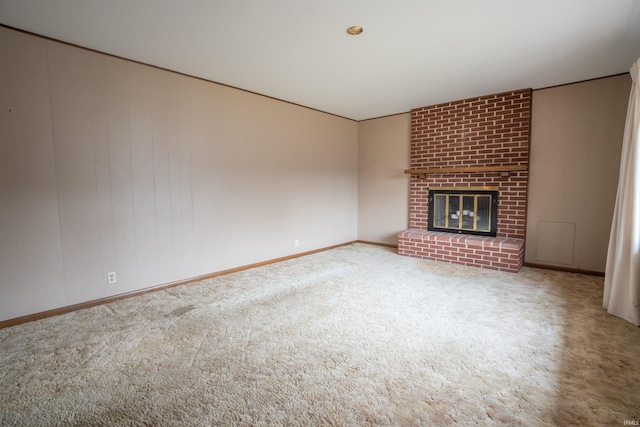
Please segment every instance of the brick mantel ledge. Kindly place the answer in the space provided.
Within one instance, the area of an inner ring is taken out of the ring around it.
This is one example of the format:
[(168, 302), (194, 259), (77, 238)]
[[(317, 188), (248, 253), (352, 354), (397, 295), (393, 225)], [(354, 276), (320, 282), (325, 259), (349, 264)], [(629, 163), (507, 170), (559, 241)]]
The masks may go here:
[(398, 254), (407, 256), (491, 269), (512, 272), (518, 272), (524, 263), (524, 239), (482, 236), (441, 232), (418, 229), (409, 229), (398, 233)]

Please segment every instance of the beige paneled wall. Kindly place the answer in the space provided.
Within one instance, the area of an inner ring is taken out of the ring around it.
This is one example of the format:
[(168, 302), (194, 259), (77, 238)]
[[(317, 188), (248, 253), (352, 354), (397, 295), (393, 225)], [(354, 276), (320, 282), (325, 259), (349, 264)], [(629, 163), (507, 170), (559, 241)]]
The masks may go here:
[(610, 227), (615, 199), (625, 118), (631, 81), (629, 74), (535, 91), (533, 95), (529, 195), (527, 223), (526, 262), (577, 269), (604, 272)]
[[(358, 179), (358, 123), (264, 97), (0, 28), (0, 321), (11, 318), (340, 243), (357, 239)], [(119, 282), (107, 285), (106, 273), (115, 270)]]
[(403, 173), (410, 165), (410, 113), (359, 122), (358, 149), (359, 156), (358, 227), (358, 240), (397, 245), (397, 233), (408, 227), (409, 205), (409, 176)]

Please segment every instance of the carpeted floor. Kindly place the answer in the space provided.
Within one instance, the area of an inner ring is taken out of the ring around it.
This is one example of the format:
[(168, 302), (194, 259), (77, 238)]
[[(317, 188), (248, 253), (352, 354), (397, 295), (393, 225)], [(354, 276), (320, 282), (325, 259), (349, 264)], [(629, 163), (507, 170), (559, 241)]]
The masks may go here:
[(296, 259), (174, 288), (52, 318), (0, 330), (0, 425), (37, 426), (66, 425), (159, 425), (163, 426), (230, 425), (440, 426), (449, 424), (510, 425), (620, 425), (640, 419), (640, 328), (607, 314), (601, 307), (603, 278), (525, 268), (518, 275), (400, 257), (392, 249), (356, 244)]

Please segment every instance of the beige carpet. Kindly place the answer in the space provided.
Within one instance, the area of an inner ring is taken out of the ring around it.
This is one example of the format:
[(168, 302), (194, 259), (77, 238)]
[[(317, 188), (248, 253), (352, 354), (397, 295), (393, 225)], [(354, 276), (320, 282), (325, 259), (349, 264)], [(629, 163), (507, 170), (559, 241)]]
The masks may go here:
[(159, 425), (163, 426), (232, 425), (438, 426), (447, 424), (560, 425), (624, 425), (624, 421), (640, 420), (640, 328), (607, 314), (601, 307), (602, 278), (526, 268), (516, 275), (400, 257), (391, 249), (357, 244), (280, 263), (133, 298), (53, 318), (0, 330), (0, 425)]

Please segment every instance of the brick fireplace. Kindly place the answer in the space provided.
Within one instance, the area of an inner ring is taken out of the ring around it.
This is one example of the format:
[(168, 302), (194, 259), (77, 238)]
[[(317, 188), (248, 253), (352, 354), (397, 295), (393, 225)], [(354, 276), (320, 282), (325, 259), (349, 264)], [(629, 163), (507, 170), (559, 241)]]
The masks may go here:
[[(513, 272), (517, 272), (523, 264), (527, 194), (531, 106), (531, 88), (413, 109), (411, 113), (411, 169), (405, 171), (411, 174), (409, 229), (398, 233), (399, 254), (409, 256)], [(449, 192), (497, 191), (498, 204), (495, 237), (466, 233), (465, 229), (452, 232), (429, 231), (429, 189), (443, 189)]]

